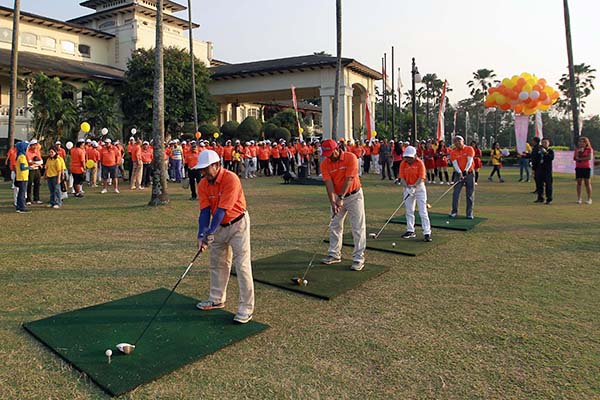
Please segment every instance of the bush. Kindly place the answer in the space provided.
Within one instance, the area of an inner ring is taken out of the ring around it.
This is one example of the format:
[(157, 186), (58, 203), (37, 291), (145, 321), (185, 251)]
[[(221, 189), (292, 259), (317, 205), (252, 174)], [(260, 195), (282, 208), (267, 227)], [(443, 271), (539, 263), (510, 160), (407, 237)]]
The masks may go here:
[(273, 139), (280, 140), (278, 139), (283, 139), (287, 142), (289, 142), (291, 138), (291, 134), (289, 130), (288, 129), (283, 127), (280, 127), (275, 130)]
[(266, 123), (265, 123), (263, 127), (264, 135), (266, 139), (274, 139), (275, 137), (276, 130), (278, 129), (278, 126), (272, 123), (268, 122)]
[(219, 128), (216, 126), (212, 124), (206, 123), (199, 125), (198, 129), (201, 134), (202, 134), (201, 138), (207, 140), (213, 140), (213, 137), (214, 133), (219, 132)]
[(240, 124), (236, 121), (227, 121), (221, 126), (220, 131), (222, 134), (222, 139), (225, 140), (231, 140), (235, 138), (237, 134), (237, 130)]
[(251, 116), (244, 119), (242, 123), (239, 126), (237, 130), (237, 136), (241, 141), (245, 141), (256, 140), (259, 136), (262, 128), (262, 124), (259, 120)]
[[(295, 111), (291, 109), (286, 109), (274, 115), (268, 122), (277, 126), (285, 128), (295, 136), (299, 136), (298, 129), (298, 120), (297, 122)], [(307, 132), (307, 126), (300, 117), (300, 125), (304, 130), (304, 132)]]

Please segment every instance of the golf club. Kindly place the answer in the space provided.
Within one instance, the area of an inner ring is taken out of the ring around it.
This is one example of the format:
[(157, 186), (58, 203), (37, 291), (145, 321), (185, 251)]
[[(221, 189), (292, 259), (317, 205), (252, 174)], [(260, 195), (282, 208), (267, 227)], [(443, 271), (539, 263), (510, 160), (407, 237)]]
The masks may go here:
[(370, 233), (369, 236), (377, 240), (379, 236), (395, 215), (398, 211), (405, 203), (409, 196), (413, 195), (409, 192), (404, 198), (402, 202), (400, 204), (388, 219), (384, 225), (382, 227), (376, 234), (374, 233)]
[(436, 204), (448, 193), (456, 186), (456, 184), (460, 182), (460, 180), (458, 180), (452, 184), (439, 198), (428, 206), (428, 208), (431, 208)]
[[(306, 286), (309, 282), (305, 279), (307, 274), (311, 268), (313, 264), (315, 258), (318, 252), (318, 248), (314, 253), (302, 277), (295, 277), (291, 278), (292, 282), (296, 285), (302, 286)], [(327, 233), (329, 230), (334, 219), (336, 214), (334, 214), (331, 218), (329, 223), (326, 228), (325, 233), (324, 231), (323, 235)], [(320, 238), (322, 235), (318, 237)]]
[(120, 343), (116, 345), (117, 349), (121, 352), (125, 354), (130, 354), (134, 351), (136, 346), (144, 335), (152, 323), (156, 318), (178, 286), (182, 281), (185, 277), (191, 268), (193, 264), (202, 251), (198, 250), (185, 271), (181, 276), (177, 282), (163, 302), (137, 339), (134, 344), (124, 343)]

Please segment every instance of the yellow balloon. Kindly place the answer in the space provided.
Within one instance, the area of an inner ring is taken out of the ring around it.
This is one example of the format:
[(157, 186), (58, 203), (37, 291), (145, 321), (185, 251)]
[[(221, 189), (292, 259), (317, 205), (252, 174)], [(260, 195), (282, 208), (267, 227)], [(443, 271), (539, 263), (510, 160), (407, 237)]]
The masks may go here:
[(301, 134), (305, 131), (304, 130), (301, 126), (299, 129), (299, 134)]
[(528, 83), (529, 84), (524, 85), (523, 87), (523, 91), (530, 93), (533, 89), (533, 86)]
[(81, 131), (85, 133), (89, 133), (89, 132), (91, 128), (90, 124), (87, 122), (82, 122), (80, 126)]
[(94, 167), (95, 166), (95, 162), (92, 160), (87, 160), (86, 165), (87, 168), (90, 169)]
[(213, 135), (213, 136), (216, 140), (219, 136), (219, 133), (217, 132), (216, 131)]
[(527, 81), (532, 78), (532, 75), (529, 73), (525, 72), (521, 74), (522, 79), (523, 78)]
[(376, 131), (372, 131), (371, 134), (372, 137), (376, 137), (377, 136), (377, 132)]
[(499, 105), (502, 105), (506, 103), (506, 97), (502, 95), (498, 95), (496, 99), (496, 103)]

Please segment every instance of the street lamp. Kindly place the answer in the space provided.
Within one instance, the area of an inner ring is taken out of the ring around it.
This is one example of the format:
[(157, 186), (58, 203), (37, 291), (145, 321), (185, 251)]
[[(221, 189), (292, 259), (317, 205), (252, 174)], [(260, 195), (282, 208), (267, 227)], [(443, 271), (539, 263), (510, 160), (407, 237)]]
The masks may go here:
[(415, 83), (420, 83), (422, 80), (417, 67), (415, 63), (415, 59), (413, 56), (412, 61), (412, 66), (411, 70), (412, 80), (412, 138), (411, 142), (414, 143), (417, 139), (417, 113), (416, 98), (416, 94)]

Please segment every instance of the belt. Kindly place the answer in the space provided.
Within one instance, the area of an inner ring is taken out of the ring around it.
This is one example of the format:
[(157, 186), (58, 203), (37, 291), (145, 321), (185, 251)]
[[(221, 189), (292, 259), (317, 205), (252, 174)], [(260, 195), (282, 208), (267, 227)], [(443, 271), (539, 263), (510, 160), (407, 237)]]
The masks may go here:
[(343, 198), (346, 198), (357, 193), (360, 189), (360, 188), (357, 189), (351, 192), (344, 195)]
[(232, 225), (238, 222), (245, 216), (245, 212), (243, 212), (237, 217), (230, 221), (230, 222), (223, 224), (219, 225), (222, 227), (227, 227)]

